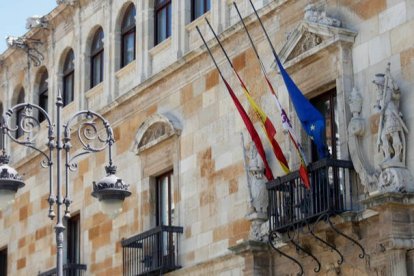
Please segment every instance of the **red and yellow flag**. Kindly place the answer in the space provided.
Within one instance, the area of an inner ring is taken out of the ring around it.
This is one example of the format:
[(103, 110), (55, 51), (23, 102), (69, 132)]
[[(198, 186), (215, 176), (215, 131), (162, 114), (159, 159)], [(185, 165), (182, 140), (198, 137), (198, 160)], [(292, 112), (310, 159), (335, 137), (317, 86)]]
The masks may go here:
[(253, 124), (236, 96), (234, 92), (228, 83), (223, 77), (222, 79), (241, 117), (250, 135), (252, 140), (255, 144), (257, 149), (258, 154), (260, 155), (263, 161), (265, 168), (265, 175), (268, 181), (270, 181), (274, 179), (272, 172), (266, 158), (265, 152), (263, 146), (263, 145), (257, 132)]
[(305, 186), (308, 190), (310, 187), (310, 182), (307, 169), (307, 166), (304, 153), (301, 145), (298, 140), (294, 130), (286, 113), (279, 101), (272, 85), (265, 74), (265, 78), (271, 92), (274, 96), (275, 102), (281, 115), (282, 123), (283, 128), (287, 131), (292, 142), (296, 149), (300, 162), (299, 174)]
[(282, 169), (286, 173), (290, 172), (289, 168), (288, 163), (278, 143), (275, 138), (276, 134), (276, 130), (273, 124), (269, 118), (266, 114), (257, 104), (251, 96), (246, 86), (236, 71), (234, 71), (236, 75), (239, 80), (245, 94), (251, 106), (255, 112), (258, 116), (268, 139), (268, 140), (272, 147), (274, 153)]

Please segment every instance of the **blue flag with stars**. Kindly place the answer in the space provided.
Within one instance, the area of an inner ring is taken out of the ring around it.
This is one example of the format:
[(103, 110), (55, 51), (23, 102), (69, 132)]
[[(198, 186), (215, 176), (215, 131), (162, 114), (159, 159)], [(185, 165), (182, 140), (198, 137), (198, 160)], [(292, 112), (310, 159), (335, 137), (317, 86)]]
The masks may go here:
[(325, 119), (321, 113), (316, 109), (302, 93), (291, 78), (284, 68), (280, 61), (276, 55), (276, 62), (278, 66), (281, 73), (297, 115), (303, 127), (308, 135), (313, 141), (317, 147), (318, 155), (321, 159), (327, 157), (327, 149), (325, 143)]

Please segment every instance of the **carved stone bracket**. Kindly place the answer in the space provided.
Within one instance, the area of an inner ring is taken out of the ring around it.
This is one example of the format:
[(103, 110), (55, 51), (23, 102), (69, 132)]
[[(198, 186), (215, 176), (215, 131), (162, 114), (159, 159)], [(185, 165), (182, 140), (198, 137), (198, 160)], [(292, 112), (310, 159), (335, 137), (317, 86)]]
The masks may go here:
[(44, 60), (44, 56), (41, 53), (41, 52), (36, 49), (35, 46), (42, 43), (38, 40), (30, 39), (23, 36), (20, 37), (8, 36), (6, 38), (7, 45), (10, 48), (20, 49), (26, 52), (29, 58), (34, 64), (34, 66), (40, 66), (43, 60)]

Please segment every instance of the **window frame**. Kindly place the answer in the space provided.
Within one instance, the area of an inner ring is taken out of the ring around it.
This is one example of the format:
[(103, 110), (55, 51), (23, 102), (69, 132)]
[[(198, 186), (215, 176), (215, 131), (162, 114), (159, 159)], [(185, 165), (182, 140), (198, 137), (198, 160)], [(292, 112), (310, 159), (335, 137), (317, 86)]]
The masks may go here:
[(5, 247), (1, 249), (0, 250), (0, 276), (7, 276), (7, 272), (8, 258), (8, 249), (9, 248)]
[[(156, 226), (160, 226), (164, 225), (168, 226), (172, 226), (172, 219), (175, 208), (173, 210), (172, 207), (174, 199), (174, 192), (173, 187), (174, 189), (173, 178), (173, 169), (167, 172), (160, 175), (156, 178)], [(165, 195), (163, 194), (163, 190), (161, 186), (162, 184), (162, 180), (167, 178), (167, 185), (168, 200), (167, 204), (168, 220), (166, 223), (163, 223), (163, 211), (164, 209), (162, 205), (163, 200), (162, 200)]]
[[(22, 136), (23, 136), (24, 132), (22, 128), (18, 125), (19, 123), (23, 118), (24, 107), (23, 106), (16, 109), (16, 123), (17, 129), (15, 133), (15, 138), (18, 139)], [(23, 87), (19, 90), (18, 98), (17, 96), (17, 103), (15, 104), (19, 104), (24, 103), (25, 93), (25, 91)]]
[(72, 216), (66, 220), (66, 237), (65, 241), (66, 245), (66, 255), (65, 264), (80, 264), (80, 254), (81, 250), (80, 246), (81, 244), (80, 239), (81, 241), (80, 222), (80, 213)]
[[(154, 35), (155, 35), (154, 39), (155, 45), (159, 44), (170, 37), (172, 32), (172, 17), (171, 19), (168, 10), (168, 8), (172, 9), (172, 0), (155, 0), (154, 7), (155, 30)], [(159, 39), (158, 21), (158, 17), (159, 15), (165, 8), (166, 10), (166, 27), (166, 37), (164, 38)], [(171, 17), (172, 15), (172, 10), (171, 12)]]
[(203, 13), (202, 13), (198, 15), (196, 14), (195, 5), (195, 4), (197, 0), (191, 0), (191, 21), (193, 21), (198, 18), (200, 17), (204, 14), (211, 10), (211, 0), (201, 0), (203, 4)]
[[(90, 88), (92, 88), (96, 86), (102, 82), (103, 81), (104, 59), (104, 44), (103, 40), (104, 38), (104, 34), (103, 30), (100, 26), (96, 31), (93, 37), (90, 50), (91, 73), (90, 82)], [(95, 65), (95, 61), (99, 59), (100, 60), (99, 73), (99, 79), (97, 80), (94, 79), (96, 69), (94, 65)], [(100, 47), (95, 47), (97, 45)], [(101, 43), (98, 41), (101, 40)]]
[[(131, 3), (128, 7), (124, 14), (121, 25), (121, 68), (125, 67), (127, 65), (136, 59), (136, 10), (135, 5)], [(131, 36), (132, 34), (134, 47), (133, 50), (133, 57), (132, 59), (127, 61), (126, 59), (126, 55), (125, 46), (126, 46), (125, 39)], [(130, 17), (133, 17), (133, 20), (134, 24), (128, 25), (127, 26), (125, 22), (127, 22)]]
[[(39, 106), (47, 112), (48, 110), (48, 81), (48, 72), (45, 70), (46, 71), (42, 72), (39, 84), (38, 98), (38, 102)], [(44, 114), (40, 112), (39, 111), (38, 118), (39, 122), (43, 122), (46, 118)]]
[[(62, 73), (63, 75), (63, 93), (62, 98), (63, 102), (63, 106), (65, 106), (72, 102), (74, 99), (74, 70), (75, 72), (74, 63), (74, 53), (72, 49), (68, 52), (67, 52), (63, 67)], [(67, 91), (67, 85), (70, 80), (71, 82), (71, 91)]]
[[(319, 109), (318, 108), (318, 104), (321, 104), (325, 102), (329, 102), (329, 118), (331, 122), (330, 126), (326, 125), (325, 140), (327, 148), (329, 145), (328, 141), (328, 137), (326, 136), (326, 132), (330, 130), (331, 136), (330, 141), (332, 148), (330, 153), (329, 151), (329, 156), (334, 159), (338, 159), (337, 152), (338, 152), (336, 134), (339, 134), (339, 125), (336, 129), (335, 124), (335, 120), (338, 116), (337, 103), (337, 92), (335, 87), (311, 99), (311, 103), (321, 112), (325, 119), (325, 122), (327, 122), (326, 117), (326, 113)], [(316, 146), (312, 140), (311, 143), (311, 161), (315, 161), (319, 159), (318, 156)]]

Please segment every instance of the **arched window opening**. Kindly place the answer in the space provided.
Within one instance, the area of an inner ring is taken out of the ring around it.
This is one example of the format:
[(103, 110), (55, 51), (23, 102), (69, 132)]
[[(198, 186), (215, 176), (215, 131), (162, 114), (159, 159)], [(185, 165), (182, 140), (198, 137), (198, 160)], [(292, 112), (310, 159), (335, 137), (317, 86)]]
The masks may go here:
[(104, 43), (103, 41), (104, 37), (104, 33), (101, 27), (96, 32), (93, 38), (91, 48), (91, 88), (95, 86), (103, 81), (104, 58)]
[[(48, 111), (48, 72), (46, 71), (44, 71), (41, 76), (39, 86), (38, 99), (38, 105), (46, 111)], [(39, 112), (38, 118), (39, 122), (41, 122), (45, 120), (45, 117), (43, 113)]]
[(135, 23), (136, 10), (134, 5), (130, 4), (125, 13), (124, 17), (122, 21), (121, 30), (121, 68), (125, 66), (134, 60), (135, 60), (136, 44), (136, 21)]
[[(17, 109), (16, 110), (16, 124), (18, 127), (17, 132), (16, 130), (15, 137), (16, 139), (20, 137), (24, 134), (21, 124), (22, 119), (23, 119), (24, 112), (24, 108), (23, 106)], [(22, 87), (19, 92), (17, 100), (17, 104), (19, 104), (24, 103), (25, 93), (24, 89)]]
[(64, 62), (63, 71), (63, 105), (65, 106), (74, 100), (74, 55), (73, 50), (70, 50), (67, 54)]

